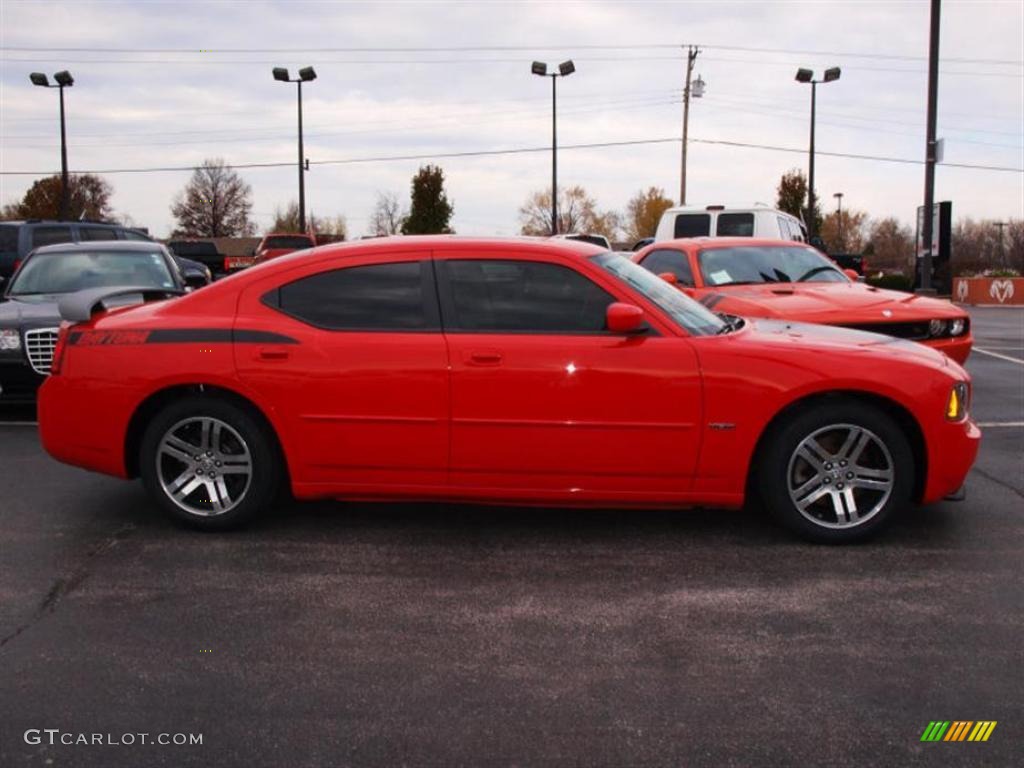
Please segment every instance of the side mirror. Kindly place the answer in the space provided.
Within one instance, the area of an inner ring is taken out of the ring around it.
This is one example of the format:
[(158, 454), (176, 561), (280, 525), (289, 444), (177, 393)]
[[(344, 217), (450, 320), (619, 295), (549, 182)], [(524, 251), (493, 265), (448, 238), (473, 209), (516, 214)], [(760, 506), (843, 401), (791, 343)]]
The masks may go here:
[(201, 288), (207, 285), (208, 283), (204, 275), (196, 273), (190, 273), (185, 275), (184, 281), (187, 287), (193, 289)]
[(646, 329), (643, 310), (634, 305), (618, 302), (608, 305), (606, 312), (606, 325), (608, 330), (614, 333), (630, 334), (640, 332)]
[(843, 272), (851, 281), (856, 282), (860, 279), (860, 275), (855, 270), (851, 269), (844, 269)]
[(669, 272), (658, 273), (658, 277), (668, 283), (675, 286), (678, 285), (678, 280), (677, 276), (673, 273)]

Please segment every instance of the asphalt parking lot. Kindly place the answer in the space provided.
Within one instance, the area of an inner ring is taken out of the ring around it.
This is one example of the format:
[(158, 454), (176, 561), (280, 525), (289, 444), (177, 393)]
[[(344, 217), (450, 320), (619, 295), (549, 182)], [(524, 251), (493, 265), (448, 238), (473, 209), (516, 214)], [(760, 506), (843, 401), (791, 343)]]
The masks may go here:
[[(8, 414), (0, 432), (0, 765), (159, 766), (442, 765), (1010, 765), (1024, 734), (1024, 589), (1024, 310), (974, 309), (977, 350), (968, 365), (974, 377), (974, 413), (986, 433), (965, 501), (907, 511), (881, 539), (858, 547), (832, 548), (800, 544), (752, 512), (573, 511), (437, 505), (295, 504), (241, 533), (205, 536), (178, 529), (151, 511), (139, 483), (124, 483), (57, 464), (45, 456), (24, 413)], [(50, 728), (74, 734), (202, 734), (202, 745), (26, 745), (25, 730)], [(998, 724), (987, 743), (920, 743), (920, 735), (931, 720), (996, 720)]]

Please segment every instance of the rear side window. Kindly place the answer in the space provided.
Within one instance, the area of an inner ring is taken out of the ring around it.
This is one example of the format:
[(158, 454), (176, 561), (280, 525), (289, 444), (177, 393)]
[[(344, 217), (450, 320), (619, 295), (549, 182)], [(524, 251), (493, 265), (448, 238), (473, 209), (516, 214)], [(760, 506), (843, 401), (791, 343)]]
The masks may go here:
[(752, 237), (754, 233), (754, 213), (722, 213), (718, 215), (717, 228), (717, 236)]
[(460, 330), (482, 332), (593, 333), (605, 331), (606, 309), (616, 299), (587, 278), (572, 269), (556, 264), (514, 260), (452, 260), (439, 263), (446, 271), (454, 313), (454, 325)]
[(140, 241), (151, 242), (153, 239), (140, 232), (129, 230), (121, 230), (121, 234), (124, 239), (134, 241)]
[(674, 238), (700, 237), (710, 235), (710, 214), (681, 214), (676, 216), (674, 227)]
[(34, 248), (54, 244), (72, 242), (71, 228), (68, 226), (42, 226), (33, 228), (32, 233), (32, 247)]
[(329, 330), (413, 331), (438, 329), (439, 325), (432, 283), (429, 278), (429, 268), (419, 261), (359, 266), (319, 273), (282, 286), (264, 296), (264, 302), (310, 325)]
[(13, 225), (4, 225), (0, 224), (0, 252), (7, 253), (16, 253), (18, 249), (18, 238), (19, 230), (17, 226)]
[(102, 241), (117, 240), (117, 231), (111, 228), (80, 226), (79, 229), (80, 239), (84, 241)]
[(646, 256), (641, 263), (644, 268), (656, 274), (670, 273), (674, 275), (680, 284), (690, 287), (694, 287), (693, 275), (687, 255), (681, 251), (670, 249), (654, 250)]

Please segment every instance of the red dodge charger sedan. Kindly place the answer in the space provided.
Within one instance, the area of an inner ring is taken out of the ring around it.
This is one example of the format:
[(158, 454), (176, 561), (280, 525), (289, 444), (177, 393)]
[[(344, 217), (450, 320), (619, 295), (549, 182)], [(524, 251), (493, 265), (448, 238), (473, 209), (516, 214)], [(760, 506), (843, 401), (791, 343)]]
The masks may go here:
[(765, 317), (842, 326), (917, 341), (944, 352), (963, 365), (972, 347), (968, 313), (947, 301), (868, 286), (851, 280), (836, 264), (811, 247), (793, 241), (740, 238), (694, 238), (654, 243), (633, 255), (635, 261), (654, 273), (668, 276), (681, 289), (715, 311), (747, 317)]
[(870, 535), (909, 502), (931, 503), (959, 490), (978, 450), (980, 432), (968, 416), (969, 376), (950, 358), (916, 343), (845, 329), (716, 315), (626, 257), (575, 241), (439, 237), (395, 238), (327, 246), (254, 267), (193, 294), (126, 307), (131, 288), (85, 292), (63, 301), (64, 323), (39, 403), (41, 437), (48, 452), (61, 461), (123, 478), (140, 476), (155, 502), (172, 516), (203, 529), (227, 529), (265, 509), (285, 485), (300, 499), (432, 499), (523, 504), (647, 507), (715, 506), (734, 509), (753, 496), (790, 529), (814, 541), (844, 542)]

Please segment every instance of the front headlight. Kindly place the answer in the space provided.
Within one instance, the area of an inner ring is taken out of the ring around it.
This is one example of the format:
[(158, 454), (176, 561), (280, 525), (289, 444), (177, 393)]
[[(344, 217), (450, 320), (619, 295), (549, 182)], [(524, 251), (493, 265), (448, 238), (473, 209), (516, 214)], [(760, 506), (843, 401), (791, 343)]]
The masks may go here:
[(962, 419), (966, 416), (969, 404), (969, 388), (966, 382), (956, 382), (951, 389), (947, 402), (946, 413), (946, 418), (951, 421), (958, 421)]
[(0, 332), (0, 351), (15, 351), (21, 349), (21, 340), (19, 332), (14, 329), (2, 329)]
[(929, 322), (929, 337), (937, 337), (943, 335), (946, 329), (947, 323), (945, 320), (938, 319), (934, 319)]
[(951, 321), (949, 325), (949, 332), (950, 336), (959, 336), (964, 332), (966, 325), (964, 318), (958, 318)]

